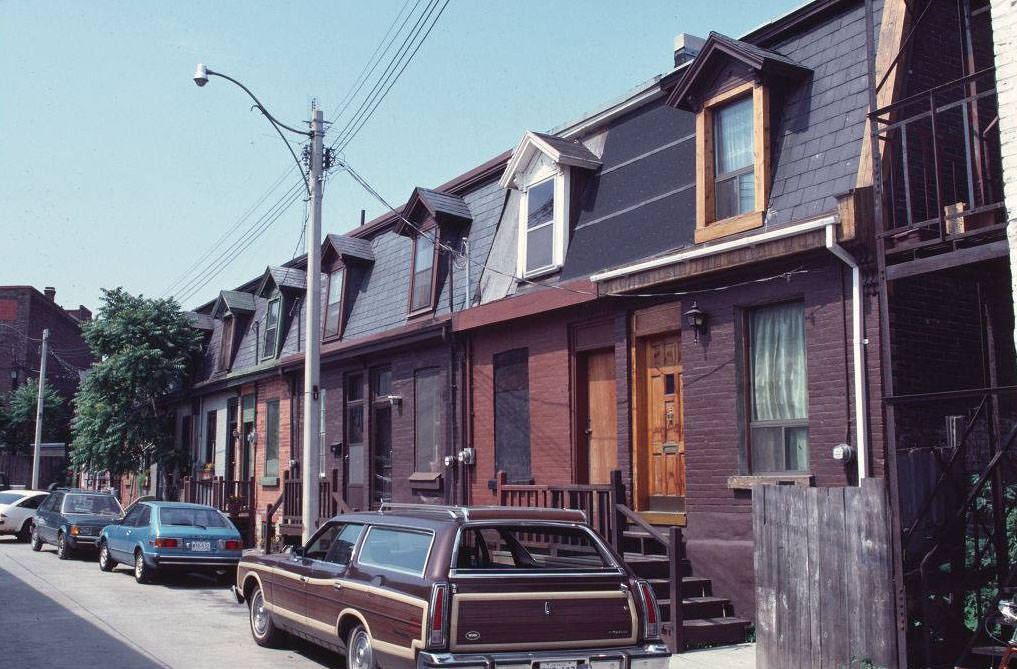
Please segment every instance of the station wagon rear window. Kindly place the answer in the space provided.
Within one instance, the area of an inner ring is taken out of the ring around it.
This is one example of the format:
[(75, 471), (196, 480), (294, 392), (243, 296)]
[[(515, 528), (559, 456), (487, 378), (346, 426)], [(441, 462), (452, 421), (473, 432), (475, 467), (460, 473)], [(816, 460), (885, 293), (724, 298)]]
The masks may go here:
[(217, 511), (210, 509), (180, 508), (160, 508), (159, 513), (160, 524), (166, 526), (186, 526), (204, 528), (225, 528), (229, 527), (225, 518)]
[(617, 571), (617, 565), (587, 530), (580, 527), (528, 525), (465, 526), (461, 531), (454, 564), (457, 572), (502, 572), (517, 573), (594, 571)]
[(373, 526), (369, 530), (361, 548), (358, 563), (364, 566), (371, 566), (414, 575), (422, 576), (433, 539), (432, 533)]

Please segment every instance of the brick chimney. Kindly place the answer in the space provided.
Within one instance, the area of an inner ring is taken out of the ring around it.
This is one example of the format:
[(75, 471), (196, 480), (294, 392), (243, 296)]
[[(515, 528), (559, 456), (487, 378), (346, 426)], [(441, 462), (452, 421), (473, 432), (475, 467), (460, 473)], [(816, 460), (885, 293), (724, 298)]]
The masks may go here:
[(674, 66), (677, 67), (694, 59), (700, 51), (705, 43), (705, 39), (686, 33), (681, 33), (674, 38)]
[(55, 287), (49, 286), (44, 288), (44, 293), (45, 297), (51, 301), (55, 301), (55, 297), (56, 291)]

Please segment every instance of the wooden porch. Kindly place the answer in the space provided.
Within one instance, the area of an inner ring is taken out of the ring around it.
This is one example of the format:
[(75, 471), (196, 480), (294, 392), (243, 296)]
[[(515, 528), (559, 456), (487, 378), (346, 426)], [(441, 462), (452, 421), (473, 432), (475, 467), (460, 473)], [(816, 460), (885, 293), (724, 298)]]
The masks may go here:
[(253, 523), (253, 508), (255, 497), (254, 478), (243, 481), (227, 480), (220, 476), (206, 478), (185, 477), (181, 480), (178, 491), (178, 501), (212, 506), (227, 514), (240, 531), (244, 539), (245, 546), (254, 546)]
[[(303, 479), (287, 470), (282, 475), (281, 493), (274, 503), (267, 505), (262, 534), (262, 547), (267, 554), (273, 552), (275, 542), (280, 545), (298, 543), (303, 532), (302, 515), (302, 499)], [(328, 476), (319, 479), (318, 492), (318, 506), (319, 512), (316, 527), (334, 516), (353, 511), (341, 496), (341, 473), (338, 468), (333, 468)], [(279, 524), (279, 531), (278, 542), (275, 537), (276, 519)]]

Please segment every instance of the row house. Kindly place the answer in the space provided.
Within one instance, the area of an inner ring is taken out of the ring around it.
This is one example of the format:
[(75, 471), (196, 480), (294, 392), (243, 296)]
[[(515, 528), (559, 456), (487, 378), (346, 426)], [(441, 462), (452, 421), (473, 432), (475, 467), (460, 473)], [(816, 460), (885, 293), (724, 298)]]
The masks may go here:
[[(929, 508), (943, 515), (957, 495), (949, 491), (999, 460), (1015, 374), (1003, 217), (988, 5), (932, 0), (918, 9), (898, 0), (816, 0), (744, 35), (676, 38), (674, 68), (582, 118), (549, 132), (525, 131), (515, 148), (435, 188), (413, 187), (403, 207), (322, 242), (322, 333), (303, 333), (304, 260), (290, 261), (194, 310), (195, 325), (208, 333), (204, 368), (176, 410), (178, 440), (195, 461), (191, 486), (221, 503), (240, 499), (254, 537), (300, 534), (300, 486), (315, 477), (323, 514), (398, 502), (578, 505), (659, 591), (674, 646), (742, 640), (754, 613), (752, 498), (757, 485), (850, 486), (872, 476), (886, 481), (894, 506), (901, 648), (916, 625), (903, 566), (917, 554), (901, 532), (920, 526), (925, 547), (936, 523), (920, 521)], [(321, 457), (318, 463), (300, 463), (303, 342), (308, 335), (321, 337)], [(965, 457), (952, 456), (969, 433), (978, 435)], [(967, 463), (953, 474), (942, 463)]]

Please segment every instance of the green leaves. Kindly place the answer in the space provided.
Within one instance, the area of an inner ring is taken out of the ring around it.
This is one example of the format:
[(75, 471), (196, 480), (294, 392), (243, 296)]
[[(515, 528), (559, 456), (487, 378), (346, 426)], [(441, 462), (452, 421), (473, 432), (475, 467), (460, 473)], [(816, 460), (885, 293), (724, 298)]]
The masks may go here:
[[(0, 396), (0, 449), (18, 453), (26, 453), (31, 451), (34, 440), (38, 386), (36, 379), (28, 379), (25, 383), (16, 389)], [(66, 440), (67, 410), (66, 401), (51, 387), (45, 384), (43, 398), (43, 419), (42, 442), (62, 442)]]
[(74, 400), (73, 443), (72, 459), (76, 465), (110, 472), (113, 477), (140, 470), (147, 460), (167, 463), (180, 460), (175, 452), (172, 429), (159, 402), (168, 393), (183, 386), (188, 380), (201, 351), (202, 338), (174, 299), (147, 299), (118, 289), (103, 291), (102, 303), (94, 320), (83, 325), (83, 337), (99, 361), (91, 367)]

